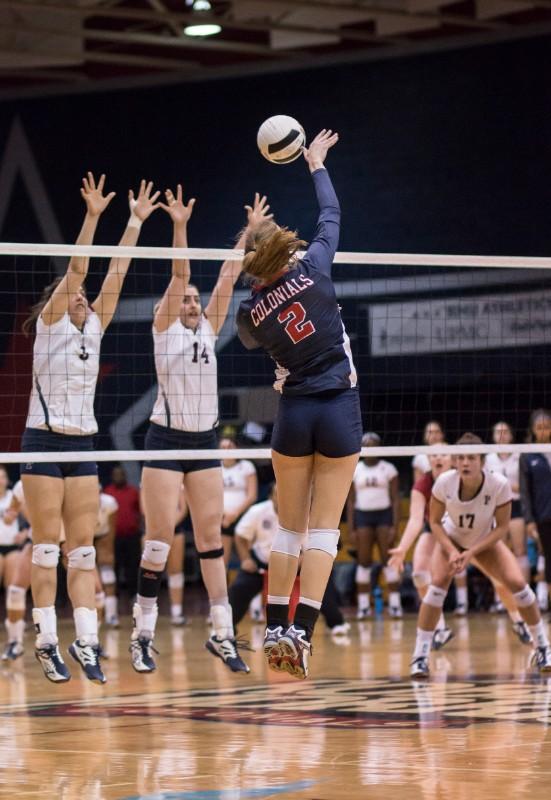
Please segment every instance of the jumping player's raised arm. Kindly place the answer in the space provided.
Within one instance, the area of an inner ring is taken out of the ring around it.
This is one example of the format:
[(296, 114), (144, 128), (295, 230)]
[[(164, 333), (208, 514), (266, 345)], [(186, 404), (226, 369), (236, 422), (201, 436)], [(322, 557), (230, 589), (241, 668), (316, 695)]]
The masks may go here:
[(306, 264), (330, 276), (333, 259), (338, 246), (341, 214), (339, 202), (328, 173), (324, 165), (325, 158), (329, 149), (338, 142), (338, 134), (324, 129), (315, 138), (308, 149), (304, 149), (304, 156), (309, 166), (313, 178), (320, 211), (315, 235), (302, 261)]

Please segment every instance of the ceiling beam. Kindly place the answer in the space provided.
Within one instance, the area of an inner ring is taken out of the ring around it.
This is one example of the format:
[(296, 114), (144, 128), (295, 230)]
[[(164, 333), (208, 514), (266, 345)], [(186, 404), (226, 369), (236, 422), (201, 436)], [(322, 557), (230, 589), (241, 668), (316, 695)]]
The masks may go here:
[(183, 60), (135, 55), (101, 50), (92, 50), (88, 49), (84, 51), (83, 57), (85, 62), (125, 65), (133, 67), (141, 67), (165, 70), (172, 72), (184, 72), (189, 73), (202, 68), (199, 62), (185, 61)]

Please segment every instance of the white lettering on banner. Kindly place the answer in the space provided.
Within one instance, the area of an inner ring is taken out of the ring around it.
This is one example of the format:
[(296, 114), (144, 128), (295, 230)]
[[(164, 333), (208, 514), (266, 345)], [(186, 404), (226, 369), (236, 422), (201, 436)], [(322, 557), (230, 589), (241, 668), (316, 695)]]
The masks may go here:
[(466, 298), (453, 298), (369, 305), (371, 355), (378, 356), (497, 349), (511, 347), (522, 347), (545, 344), (551, 341), (551, 289), (542, 291), (499, 295), (488, 295)]

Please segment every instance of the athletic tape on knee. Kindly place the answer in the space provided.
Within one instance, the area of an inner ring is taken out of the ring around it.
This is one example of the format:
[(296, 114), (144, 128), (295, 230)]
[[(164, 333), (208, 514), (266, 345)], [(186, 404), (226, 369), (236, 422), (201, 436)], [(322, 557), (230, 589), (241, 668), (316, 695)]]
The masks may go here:
[(37, 544), (33, 546), (32, 559), (32, 563), (37, 566), (51, 569), (56, 568), (59, 560), (60, 550), (59, 546), (55, 544)]
[(385, 579), (387, 583), (398, 583), (400, 579), (400, 575), (396, 569), (390, 566), (386, 566), (384, 569), (384, 573)]
[(528, 607), (532, 605), (536, 602), (536, 596), (535, 594), (528, 584), (522, 589), (522, 590), (513, 594), (514, 599), (518, 608), (524, 608)]
[(176, 574), (172, 574), (168, 576), (168, 587), (175, 589), (183, 588), (185, 582), (184, 573), (178, 573)]
[(370, 584), (371, 576), (371, 568), (358, 565), (356, 568), (355, 576), (355, 580), (356, 584)]
[(272, 552), (277, 552), (297, 558), (299, 557), (302, 548), (306, 541), (307, 534), (295, 532), (282, 527), (279, 527), (274, 538), (272, 546)]
[(113, 567), (104, 565), (99, 567), (101, 581), (104, 586), (108, 586), (116, 584), (116, 575)]
[(537, 561), (537, 570), (540, 574), (545, 572), (545, 558), (543, 555), (539, 555)]
[(305, 547), (306, 551), (316, 549), (328, 553), (331, 557), (335, 558), (338, 551), (338, 543), (340, 535), (340, 530), (324, 529), (309, 529)]
[(16, 585), (10, 585), (7, 590), (6, 607), (8, 610), (21, 611), (25, 611), (26, 607), (26, 589)]
[(447, 591), (435, 586), (431, 584), (428, 589), (423, 601), (426, 604), (436, 608), (442, 609), (443, 607)]
[(207, 551), (197, 551), (197, 556), (198, 554), (199, 559), (208, 559), (206, 560), (213, 559), (221, 558), (224, 556), (224, 552), (223, 547), (218, 548)]
[(78, 547), (70, 551), (67, 556), (68, 564), (69, 568), (87, 571), (95, 570), (95, 564), (96, 552), (94, 546), (84, 546), (82, 547)]
[(142, 556), (142, 560), (160, 567), (164, 567), (167, 561), (170, 550), (170, 545), (165, 542), (157, 540), (146, 540)]
[(420, 570), (412, 573), (412, 580), (414, 585), (417, 589), (421, 589), (431, 584), (431, 575), (430, 571), (426, 570)]

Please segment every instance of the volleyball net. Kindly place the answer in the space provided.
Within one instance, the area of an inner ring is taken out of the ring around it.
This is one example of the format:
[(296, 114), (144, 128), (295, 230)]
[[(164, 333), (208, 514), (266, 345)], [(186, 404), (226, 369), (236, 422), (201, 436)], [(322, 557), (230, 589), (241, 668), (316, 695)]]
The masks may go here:
[[(332, 274), (358, 374), (364, 429), (379, 433), (383, 446), (369, 449), (370, 456), (410, 457), (435, 450), (422, 444), (423, 428), (430, 419), (439, 421), (450, 444), (468, 429), (488, 443), (482, 447), (463, 446), (462, 451), (550, 452), (551, 444), (493, 445), (491, 439), (492, 426), (501, 419), (510, 423), (518, 442), (523, 441), (532, 410), (551, 405), (551, 258), (492, 256), (338, 252)], [(239, 260), (242, 252), (222, 249), (193, 248), (119, 247), (0, 243), (2, 282), (0, 290), (0, 463), (60, 460), (50, 454), (20, 454), (20, 439), (25, 423), (32, 376), (32, 337), (25, 337), (20, 326), (46, 285), (67, 270), (68, 256), (90, 256), (90, 266), (86, 284), (88, 299), (96, 297), (111, 258), (132, 258), (117, 311), (103, 339), (95, 408), (99, 430), (94, 458), (101, 462), (166, 459), (166, 451), (144, 451), (144, 438), (157, 390), (151, 331), (154, 308), (170, 280), (170, 261), (174, 258), (190, 258), (192, 283), (197, 286), (205, 307), (224, 259)], [(238, 280), (217, 345), (220, 435), (234, 434), (241, 448), (231, 456), (258, 459), (270, 458), (269, 441), (279, 396), (273, 389), (274, 364), (263, 352), (244, 350), (237, 337), (235, 319), (237, 307), (250, 290)], [(174, 457), (183, 460), (220, 456), (212, 451), (175, 451)], [(64, 453), (63, 461), (88, 460), (90, 454)], [(439, 445), (438, 452), (460, 452), (456, 447)]]

